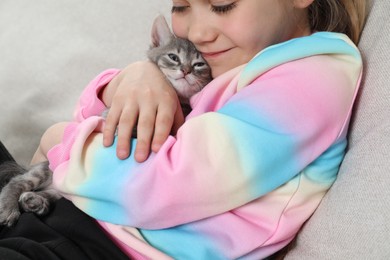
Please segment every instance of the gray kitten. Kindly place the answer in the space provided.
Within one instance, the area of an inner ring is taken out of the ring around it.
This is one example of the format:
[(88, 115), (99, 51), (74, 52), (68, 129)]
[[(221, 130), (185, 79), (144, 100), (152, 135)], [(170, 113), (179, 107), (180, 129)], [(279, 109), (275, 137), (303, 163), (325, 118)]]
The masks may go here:
[[(147, 54), (148, 58), (157, 65), (167, 78), (178, 94), (185, 115), (190, 111), (189, 102), (190, 97), (201, 90), (205, 85), (211, 81), (211, 69), (192, 43), (187, 40), (176, 38), (170, 30), (168, 25), (163, 16), (160, 16), (155, 19), (152, 29), (152, 44)], [(32, 212), (38, 215), (44, 215), (49, 211), (50, 203), (59, 199), (61, 196), (57, 191), (51, 188), (52, 178), (52, 173), (48, 166), (48, 162), (43, 162), (32, 166), (27, 170), (22, 167), (15, 162), (8, 162), (0, 165), (0, 225), (13, 225), (19, 217), (21, 209), (27, 212)], [(103, 114), (107, 114), (106, 110)]]

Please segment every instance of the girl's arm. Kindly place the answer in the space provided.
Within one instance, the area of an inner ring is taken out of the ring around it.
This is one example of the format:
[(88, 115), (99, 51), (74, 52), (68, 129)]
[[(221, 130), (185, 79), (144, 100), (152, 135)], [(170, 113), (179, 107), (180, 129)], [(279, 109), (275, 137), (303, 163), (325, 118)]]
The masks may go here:
[[(200, 111), (197, 116), (192, 115), (180, 129), (175, 137), (170, 136), (157, 154), (153, 153), (148, 160), (141, 164), (136, 163), (131, 156), (128, 160), (118, 162), (110, 149), (101, 149), (99, 135), (89, 141), (88, 149), (83, 152), (83, 157), (73, 156), (69, 165), (84, 165), (88, 162), (93, 162), (92, 166), (82, 168), (77, 172), (74, 167), (67, 174), (71, 183), (76, 180), (71, 177), (78, 175), (74, 190), (71, 184), (62, 187), (64, 193), (77, 194), (72, 201), (93, 217), (110, 222), (142, 228), (165, 228), (217, 215), (241, 206), (266, 194), (289, 181), (330, 148), (334, 149), (315, 167), (318, 171), (310, 172), (308, 178), (316, 182), (331, 183), (335, 178), (339, 164), (343, 156), (345, 144), (344, 132), (359, 80), (361, 66), (342, 60), (338, 60), (328, 56), (317, 56), (306, 59), (301, 59), (273, 69), (232, 96), (228, 93), (232, 88), (220, 92), (216, 85), (211, 84), (198, 96), (203, 108), (218, 106), (215, 102), (216, 96), (220, 97), (221, 105), (214, 110)], [(200, 107), (198, 103), (193, 113)]]

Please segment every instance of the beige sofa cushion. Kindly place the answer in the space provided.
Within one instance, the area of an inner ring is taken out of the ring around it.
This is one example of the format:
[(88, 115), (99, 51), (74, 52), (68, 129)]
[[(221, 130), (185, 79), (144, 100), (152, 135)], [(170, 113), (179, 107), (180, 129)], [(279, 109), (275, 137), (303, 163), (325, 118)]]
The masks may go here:
[(357, 102), (351, 128), (349, 149), (340, 170), (339, 177), (327, 195), (314, 215), (306, 225), (298, 238), (296, 248), (289, 253), (286, 259), (390, 259), (390, 188), (390, 45), (390, 0), (376, 0), (371, 11), (359, 46), (363, 52), (365, 67), (365, 75), (360, 93)]

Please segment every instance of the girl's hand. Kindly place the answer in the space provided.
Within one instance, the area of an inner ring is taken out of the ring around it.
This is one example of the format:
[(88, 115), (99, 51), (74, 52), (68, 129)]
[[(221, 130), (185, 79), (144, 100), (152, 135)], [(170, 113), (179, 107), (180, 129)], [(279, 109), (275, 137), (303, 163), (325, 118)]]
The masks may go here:
[(137, 124), (137, 143), (134, 156), (137, 162), (143, 162), (148, 158), (150, 151), (157, 152), (165, 141), (170, 133), (175, 134), (177, 130), (184, 122), (184, 118), (176, 92), (156, 65), (148, 61), (142, 61), (136, 63), (130, 64), (111, 81), (102, 92), (102, 100), (110, 109), (106, 119), (106, 123), (103, 132), (104, 145), (108, 146), (112, 145), (116, 129), (118, 129), (118, 135), (117, 156), (121, 159), (125, 159), (129, 156), (130, 150), (130, 141), (132, 130)]

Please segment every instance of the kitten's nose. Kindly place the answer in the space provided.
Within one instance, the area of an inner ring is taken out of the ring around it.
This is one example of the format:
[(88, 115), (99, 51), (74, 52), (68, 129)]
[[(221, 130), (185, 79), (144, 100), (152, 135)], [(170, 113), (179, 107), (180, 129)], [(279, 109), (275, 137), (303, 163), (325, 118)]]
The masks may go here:
[(191, 69), (187, 68), (181, 68), (181, 72), (182, 71), (184, 76), (185, 76), (191, 73)]

